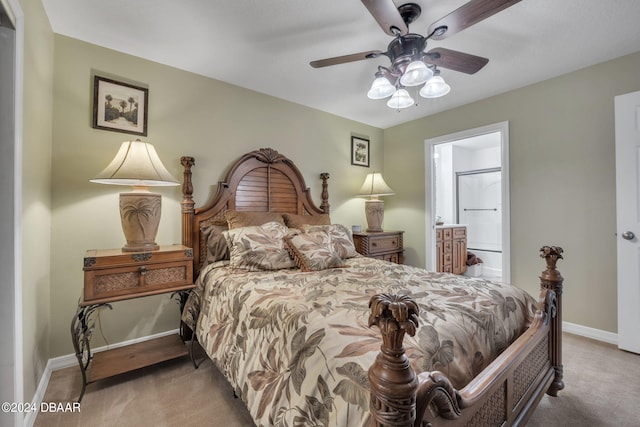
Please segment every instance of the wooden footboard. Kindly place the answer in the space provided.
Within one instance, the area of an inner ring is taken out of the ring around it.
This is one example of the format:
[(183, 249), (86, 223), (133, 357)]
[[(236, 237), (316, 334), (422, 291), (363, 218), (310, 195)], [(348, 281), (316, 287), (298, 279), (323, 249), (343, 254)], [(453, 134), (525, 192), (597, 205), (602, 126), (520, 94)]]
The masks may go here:
[(456, 390), (445, 375), (438, 371), (415, 374), (410, 365), (403, 346), (404, 333), (414, 336), (418, 325), (418, 306), (411, 298), (403, 295), (377, 295), (371, 298), (369, 325), (376, 325), (381, 329), (383, 343), (379, 355), (369, 371), (369, 380), (371, 388), (371, 404), (372, 426), (416, 427), (427, 426), (509, 426), (524, 425), (545, 393), (556, 397), (558, 391), (564, 388), (561, 354), (561, 324), (562, 276), (556, 269), (557, 260), (563, 258), (561, 247), (544, 246), (540, 251), (540, 256), (546, 260), (547, 267), (541, 276), (541, 290), (536, 314), (531, 326), (498, 357), (463, 389)]

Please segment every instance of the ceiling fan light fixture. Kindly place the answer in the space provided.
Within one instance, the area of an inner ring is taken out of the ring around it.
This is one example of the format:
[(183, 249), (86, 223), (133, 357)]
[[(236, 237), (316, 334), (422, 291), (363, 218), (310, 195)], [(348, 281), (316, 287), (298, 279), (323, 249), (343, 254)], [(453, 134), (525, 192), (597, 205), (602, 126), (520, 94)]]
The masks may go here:
[(412, 106), (414, 103), (414, 99), (411, 97), (406, 89), (398, 89), (387, 102), (387, 106), (394, 109), (403, 109)]
[(427, 98), (436, 98), (441, 97), (447, 95), (450, 91), (450, 87), (444, 80), (440, 75), (436, 74), (428, 80), (424, 87), (419, 91), (420, 96)]
[(424, 83), (431, 78), (433, 74), (432, 70), (429, 69), (424, 62), (420, 60), (416, 60), (409, 63), (405, 70), (405, 71), (400, 80), (401, 84), (408, 87), (412, 86), (416, 86)]
[(389, 81), (386, 77), (382, 76), (378, 76), (373, 82), (370, 89), (367, 94), (368, 98), (373, 99), (382, 99), (390, 96), (394, 93), (396, 89)]

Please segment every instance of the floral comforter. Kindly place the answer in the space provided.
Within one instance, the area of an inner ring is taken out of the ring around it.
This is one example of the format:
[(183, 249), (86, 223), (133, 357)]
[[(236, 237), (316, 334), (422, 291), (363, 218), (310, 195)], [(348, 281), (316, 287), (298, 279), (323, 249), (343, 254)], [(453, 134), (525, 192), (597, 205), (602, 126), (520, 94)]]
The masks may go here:
[(220, 262), (207, 266), (202, 272), (183, 314), (183, 319), (190, 325), (197, 319), (196, 334), (203, 347), (246, 404), (257, 426), (325, 426), (340, 427), (369, 425), (369, 394), (367, 372), (379, 350), (381, 342), (379, 329), (367, 327), (369, 298), (376, 293), (404, 293), (413, 297), (420, 306), (420, 325), (415, 337), (405, 337), (406, 351), (416, 372), (438, 370), (444, 372), (458, 389), (463, 387), (529, 326), (535, 309), (535, 299), (519, 288), (456, 275), (437, 273), (362, 257), (348, 259), (348, 268), (335, 268), (309, 273), (295, 269), (255, 272), (233, 269)]

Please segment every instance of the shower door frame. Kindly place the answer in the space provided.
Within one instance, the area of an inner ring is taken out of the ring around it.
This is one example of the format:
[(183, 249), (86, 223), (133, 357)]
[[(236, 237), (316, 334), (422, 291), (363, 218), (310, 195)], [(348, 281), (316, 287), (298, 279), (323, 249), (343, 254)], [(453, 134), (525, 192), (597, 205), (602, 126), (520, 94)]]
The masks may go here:
[[(502, 167), (498, 167), (494, 168), (489, 168), (465, 171), (455, 172), (456, 178), (456, 189), (455, 193), (456, 197), (456, 223), (461, 224), (460, 219), (460, 183), (459, 181), (461, 176), (480, 175), (480, 174), (501, 172)], [(474, 248), (470, 247), (469, 242), (469, 227), (467, 230), (467, 248), (472, 251), (473, 249), (481, 251), (498, 253), (502, 253), (502, 242), (500, 242), (500, 250), (478, 248)], [(493, 209), (480, 209), (483, 210), (490, 210), (499, 211), (495, 208)], [(500, 178), (502, 179), (502, 175)]]

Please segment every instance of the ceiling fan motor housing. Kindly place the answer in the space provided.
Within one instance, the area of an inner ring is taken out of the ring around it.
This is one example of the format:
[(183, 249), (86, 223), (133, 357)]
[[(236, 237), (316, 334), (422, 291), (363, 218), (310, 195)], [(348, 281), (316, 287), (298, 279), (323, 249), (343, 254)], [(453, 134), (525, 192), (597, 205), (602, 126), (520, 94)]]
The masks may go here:
[(412, 33), (411, 33), (396, 38), (388, 45), (386, 54), (391, 61), (394, 74), (403, 74), (407, 65), (414, 60), (420, 60), (426, 45), (427, 39), (421, 35)]

